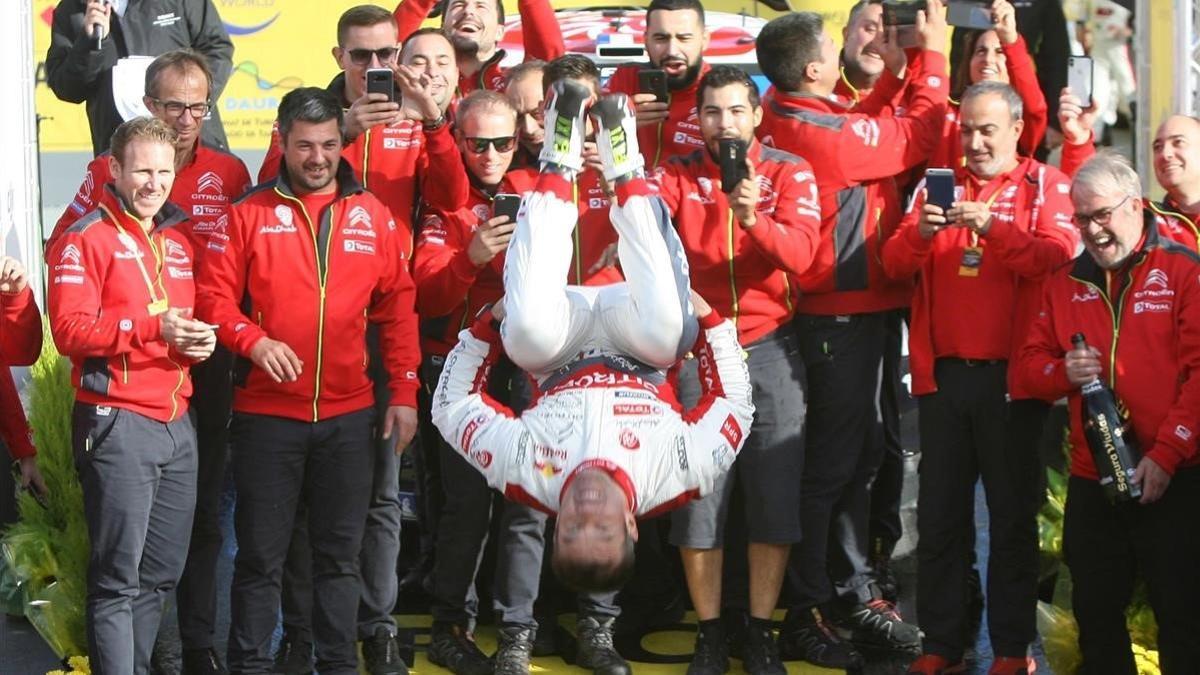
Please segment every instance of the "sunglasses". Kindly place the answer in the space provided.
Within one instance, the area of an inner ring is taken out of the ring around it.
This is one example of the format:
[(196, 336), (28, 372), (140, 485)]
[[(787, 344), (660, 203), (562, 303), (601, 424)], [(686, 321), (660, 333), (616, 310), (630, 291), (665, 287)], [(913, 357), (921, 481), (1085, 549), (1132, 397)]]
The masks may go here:
[(376, 56), (380, 64), (389, 64), (395, 62), (400, 50), (396, 47), (386, 47), (374, 50), (362, 48), (350, 49), (346, 50), (352, 63), (359, 66), (368, 65), (372, 62), (372, 56)]
[(482, 154), (487, 152), (489, 146), (494, 147), (497, 152), (504, 153), (511, 151), (514, 147), (516, 140), (516, 136), (507, 136), (505, 137), (486, 138), (484, 137), (468, 137), (464, 138), (468, 150), (474, 154)]

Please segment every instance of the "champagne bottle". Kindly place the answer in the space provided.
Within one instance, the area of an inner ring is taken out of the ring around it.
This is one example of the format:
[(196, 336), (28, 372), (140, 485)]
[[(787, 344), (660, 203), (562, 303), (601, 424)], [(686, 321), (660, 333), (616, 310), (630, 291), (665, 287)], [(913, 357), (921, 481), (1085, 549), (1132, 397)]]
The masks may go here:
[[(1081, 387), (1081, 424), (1097, 470), (1100, 484), (1107, 498), (1113, 502), (1122, 502), (1140, 499), (1142, 494), (1141, 487), (1133, 483), (1131, 479), (1141, 458), (1141, 453), (1126, 409), (1118, 403), (1115, 392), (1097, 377)], [(1071, 337), (1075, 349), (1088, 349), (1083, 333), (1077, 333)]]

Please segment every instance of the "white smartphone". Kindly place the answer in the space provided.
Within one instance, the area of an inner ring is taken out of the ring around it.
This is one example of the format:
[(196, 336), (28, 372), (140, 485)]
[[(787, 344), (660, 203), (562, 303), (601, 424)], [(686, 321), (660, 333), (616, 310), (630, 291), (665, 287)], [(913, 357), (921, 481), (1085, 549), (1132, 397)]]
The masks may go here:
[(1073, 94), (1080, 99), (1083, 108), (1091, 107), (1092, 103), (1093, 81), (1093, 60), (1086, 56), (1068, 56), (1068, 75), (1067, 84)]

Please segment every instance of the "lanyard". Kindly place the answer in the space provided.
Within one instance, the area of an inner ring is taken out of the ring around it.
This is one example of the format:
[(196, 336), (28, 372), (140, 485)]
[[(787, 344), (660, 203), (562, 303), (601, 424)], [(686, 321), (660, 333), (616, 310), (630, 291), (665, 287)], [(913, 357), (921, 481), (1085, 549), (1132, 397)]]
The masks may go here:
[(156, 271), (159, 281), (158, 287), (162, 292), (163, 297), (159, 298), (155, 285), (148, 272), (139, 249), (133, 236), (128, 233), (117, 218), (107, 206), (101, 204), (100, 207), (112, 220), (118, 231), (118, 238), (134, 256), (134, 260), (146, 285), (151, 302), (147, 304), (147, 309), (150, 315), (154, 316), (164, 313), (169, 307), (166, 290), (161, 281), (161, 262), (158, 251), (148, 233), (147, 242), (156, 262)]
[[(1010, 185), (1016, 182), (1011, 175), (1006, 175), (1000, 185), (984, 203), (989, 211), (1000, 195), (1004, 193)], [(968, 181), (965, 187), (967, 201), (975, 201), (978, 195), (972, 182)], [(978, 234), (973, 229), (970, 233), (971, 245), (973, 247), (978, 246), (979, 240)], [(980, 188), (980, 192), (984, 188)]]

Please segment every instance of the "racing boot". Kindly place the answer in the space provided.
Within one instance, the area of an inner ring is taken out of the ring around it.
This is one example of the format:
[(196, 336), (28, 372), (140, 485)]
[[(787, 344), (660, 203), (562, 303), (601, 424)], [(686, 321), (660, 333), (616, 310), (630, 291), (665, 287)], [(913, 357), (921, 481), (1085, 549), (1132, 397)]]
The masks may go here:
[(586, 132), (586, 115), (591, 93), (585, 85), (577, 81), (564, 79), (554, 83), (547, 93), (544, 110), (544, 124), (546, 136), (539, 158), (543, 169), (555, 169), (572, 177), (583, 167), (582, 151)]
[(597, 129), (596, 142), (598, 151), (602, 160), (604, 177), (609, 183), (614, 185), (628, 178), (643, 175), (644, 159), (640, 151), (637, 138), (636, 115), (628, 95), (619, 93), (604, 96), (592, 107), (590, 113)]

